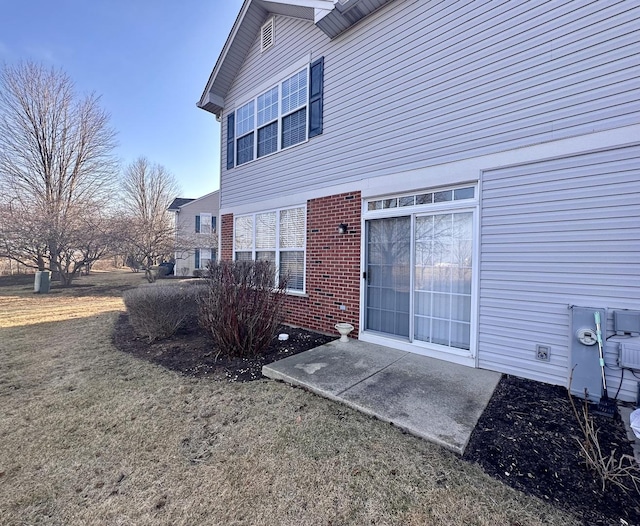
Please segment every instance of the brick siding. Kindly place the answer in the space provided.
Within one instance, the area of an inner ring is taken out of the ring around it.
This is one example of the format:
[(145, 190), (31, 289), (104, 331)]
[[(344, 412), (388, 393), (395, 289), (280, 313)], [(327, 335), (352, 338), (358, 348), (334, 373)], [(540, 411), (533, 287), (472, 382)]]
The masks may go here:
[[(307, 201), (306, 288), (307, 297), (289, 296), (286, 305), (286, 322), (306, 328), (335, 334), (335, 322), (349, 322), (356, 328), (350, 335), (356, 338), (359, 327), (360, 267), (361, 223), (361, 192), (351, 192), (314, 199)], [(340, 235), (337, 230), (340, 223), (347, 223), (349, 232)], [(340, 310), (341, 305), (345, 306), (347, 310)]]
[[(360, 270), (361, 220), (361, 192), (350, 192), (307, 201), (306, 278), (306, 296), (289, 295), (285, 304), (285, 323), (332, 334), (337, 334), (334, 325), (339, 322), (351, 323), (356, 328), (349, 336), (357, 338), (359, 326)], [(221, 259), (229, 261), (233, 260), (233, 214), (226, 214), (221, 217)], [(341, 222), (348, 225), (348, 233), (342, 234), (338, 233), (338, 226)], [(345, 306), (345, 310), (340, 309), (341, 304)]]
[(220, 259), (223, 261), (233, 261), (233, 214), (226, 214), (221, 216), (221, 246)]

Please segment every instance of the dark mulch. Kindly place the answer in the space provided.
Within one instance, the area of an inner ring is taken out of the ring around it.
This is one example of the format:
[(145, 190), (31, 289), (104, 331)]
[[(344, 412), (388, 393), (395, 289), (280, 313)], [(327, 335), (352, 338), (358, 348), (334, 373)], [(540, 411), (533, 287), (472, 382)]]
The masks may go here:
[(149, 343), (147, 339), (138, 337), (129, 323), (127, 314), (122, 313), (116, 322), (113, 337), (114, 344), (119, 349), (140, 358), (160, 365), (188, 376), (203, 377), (233, 381), (245, 382), (263, 378), (261, 371), (263, 365), (297, 354), (332, 341), (337, 338), (301, 329), (283, 326), (279, 332), (289, 334), (289, 340), (281, 341), (275, 337), (268, 348), (257, 358), (236, 358), (228, 357), (218, 352), (208, 334), (195, 326), (182, 330), (169, 339)]
[[(479, 421), (464, 455), (465, 459), (479, 464), (487, 473), (516, 489), (538, 497), (568, 511), (587, 525), (640, 525), (640, 494), (634, 491), (627, 493), (612, 485), (602, 492), (600, 479), (588, 470), (581, 456), (577, 440), (581, 433), (564, 388), (508, 376), (504, 376)], [(602, 451), (632, 454), (624, 426), (619, 417), (614, 419), (593, 415), (600, 431), (598, 435)]]
[[(586, 468), (575, 439), (581, 435), (564, 388), (504, 375), (473, 433), (463, 459), (477, 463), (491, 476), (524, 493), (536, 496), (570, 512), (586, 525), (640, 525), (640, 494), (625, 493), (616, 487), (609, 487), (603, 494), (600, 480)], [(199, 329), (186, 330), (169, 339), (152, 343), (136, 336), (125, 314), (121, 314), (116, 324), (113, 337), (115, 345), (124, 352), (161, 365), (185, 375), (240, 382), (260, 379), (263, 365), (326, 343), (335, 338), (296, 328), (283, 327), (281, 332), (289, 333), (289, 340), (283, 342), (275, 339), (263, 356), (253, 359), (234, 359), (219, 355), (208, 335)], [(619, 418), (615, 420), (596, 416), (602, 450), (632, 454), (623, 425)]]

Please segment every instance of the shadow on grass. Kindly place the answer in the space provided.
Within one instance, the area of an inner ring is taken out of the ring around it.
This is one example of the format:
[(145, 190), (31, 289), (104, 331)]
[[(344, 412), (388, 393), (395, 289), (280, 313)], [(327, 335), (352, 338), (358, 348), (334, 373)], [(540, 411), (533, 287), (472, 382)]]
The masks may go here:
[[(105, 281), (101, 279), (105, 275), (93, 273), (87, 276), (80, 276), (75, 278), (70, 287), (62, 287), (60, 280), (52, 280), (50, 290), (46, 295), (61, 295), (73, 297), (99, 296), (106, 297), (120, 297), (125, 291), (136, 287), (147, 282), (144, 278), (144, 274), (132, 274), (131, 282), (123, 283), (115, 283), (112, 281)], [(21, 275), (5, 276), (0, 276), (0, 290), (4, 289), (2, 293), (12, 293), (8, 290), (12, 288), (21, 293), (34, 291), (34, 274), (21, 274)], [(140, 276), (139, 281), (132, 276)]]

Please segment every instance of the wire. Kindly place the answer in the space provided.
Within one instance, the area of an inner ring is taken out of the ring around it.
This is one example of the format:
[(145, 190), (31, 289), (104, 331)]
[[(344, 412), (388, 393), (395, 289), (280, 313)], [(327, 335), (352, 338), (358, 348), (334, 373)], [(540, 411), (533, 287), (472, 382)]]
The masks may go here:
[(614, 399), (617, 399), (621, 389), (622, 385), (624, 381), (624, 368), (620, 368), (621, 370), (621, 379), (616, 393), (614, 397)]
[(639, 377), (635, 372), (635, 370), (630, 368), (622, 368), (630, 371), (632, 375), (638, 379), (640, 379), (640, 375)]

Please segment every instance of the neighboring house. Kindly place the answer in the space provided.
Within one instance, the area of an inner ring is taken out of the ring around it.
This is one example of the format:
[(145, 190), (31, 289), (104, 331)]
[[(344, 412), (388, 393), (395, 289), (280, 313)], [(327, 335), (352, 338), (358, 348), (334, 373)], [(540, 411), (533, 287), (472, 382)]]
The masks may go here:
[[(328, 333), (338, 321), (354, 324), (359, 339), (450, 361), (566, 386), (576, 358), (571, 305), (608, 309), (605, 337), (612, 336), (614, 310), (640, 308), (640, 3), (515, 0), (506, 2), (402, 0), (245, 0), (198, 105), (217, 116), (222, 125), (221, 174), (221, 260), (269, 258), (290, 275), (287, 322)], [(622, 381), (611, 342), (606, 344), (610, 395), (635, 400), (638, 380), (628, 371)]]
[(219, 234), (218, 223), (219, 201), (220, 191), (216, 191), (196, 199), (177, 198), (169, 205), (169, 210), (175, 212), (176, 236), (175, 267), (174, 271), (177, 276), (190, 276), (205, 268), (210, 261), (218, 261), (218, 242)]

